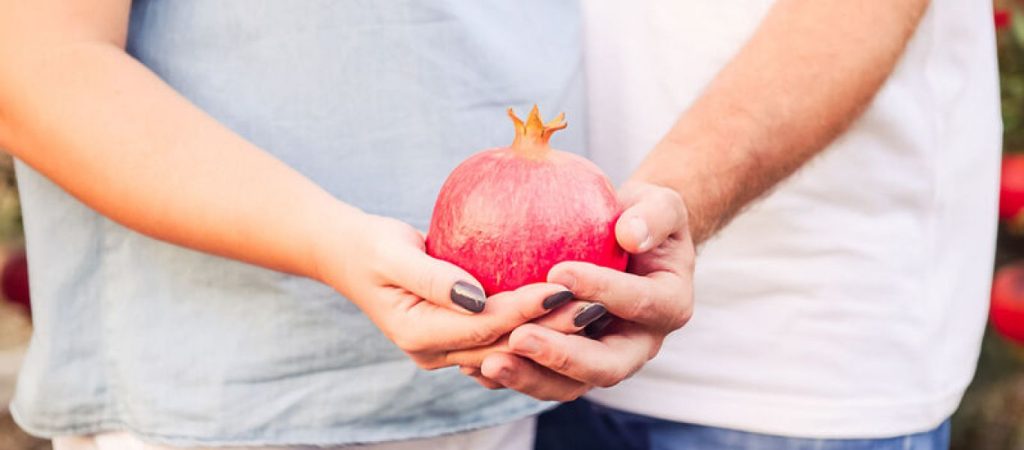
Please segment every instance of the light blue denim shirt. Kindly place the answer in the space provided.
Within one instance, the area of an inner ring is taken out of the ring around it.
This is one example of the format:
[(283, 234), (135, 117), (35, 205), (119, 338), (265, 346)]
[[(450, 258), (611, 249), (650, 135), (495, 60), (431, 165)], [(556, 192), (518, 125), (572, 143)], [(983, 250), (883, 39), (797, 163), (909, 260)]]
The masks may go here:
[[(19, 166), (36, 326), (12, 408), (19, 424), (34, 434), (48, 436), (128, 430), (148, 440), (175, 445), (327, 445), (426, 437), (498, 424), (536, 413), (547, 405), (508, 391), (489, 392), (454, 370), (421, 371), (348, 300), (315, 282), (196, 252), (147, 238), (102, 217), (26, 166)], [(370, 212), (399, 218), (425, 231), (436, 194), (447, 173), (474, 151), (509, 144), (514, 133), (503, 110), (512, 105), (524, 112), (535, 101), (550, 115), (565, 110), (572, 125), (553, 142), (560, 148), (581, 152), (585, 136), (578, 5), (573, 0), (478, 1), (444, 0), (142, 0), (133, 4), (128, 47), (131, 53), (198, 106), (344, 200)]]

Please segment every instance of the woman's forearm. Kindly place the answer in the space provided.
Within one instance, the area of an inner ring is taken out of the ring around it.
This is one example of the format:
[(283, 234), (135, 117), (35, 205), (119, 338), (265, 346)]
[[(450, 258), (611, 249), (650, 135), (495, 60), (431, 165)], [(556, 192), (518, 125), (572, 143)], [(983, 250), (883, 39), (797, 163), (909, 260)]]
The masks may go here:
[(125, 226), (161, 240), (287, 272), (317, 278), (317, 269), (310, 254), (319, 236), (340, 230), (358, 211), (339, 202), (308, 179), (223, 126), (189, 102), (115, 44), (101, 41), (41, 45), (32, 52), (8, 51), (0, 71), (0, 145), (89, 206)]

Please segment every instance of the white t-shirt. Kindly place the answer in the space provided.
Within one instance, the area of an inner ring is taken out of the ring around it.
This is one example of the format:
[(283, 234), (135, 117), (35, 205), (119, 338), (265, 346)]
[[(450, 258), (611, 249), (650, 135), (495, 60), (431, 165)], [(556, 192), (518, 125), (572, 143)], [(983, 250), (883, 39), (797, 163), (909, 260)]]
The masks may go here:
[[(991, 2), (969, 0), (935, 0), (895, 71), (861, 119), (828, 149), (729, 224), (699, 252), (695, 282), (696, 309), (691, 323), (668, 338), (660, 355), (638, 374), (615, 388), (593, 392), (590, 398), (606, 405), (671, 420), (798, 437), (884, 437), (932, 429), (953, 413), (974, 371), (985, 320), (994, 246), (1001, 127)], [(639, 0), (630, 2), (594, 1), (584, 2), (590, 108), (589, 144), (593, 159), (617, 181), (623, 180), (751, 34), (771, 5), (771, 0), (690, 1)]]

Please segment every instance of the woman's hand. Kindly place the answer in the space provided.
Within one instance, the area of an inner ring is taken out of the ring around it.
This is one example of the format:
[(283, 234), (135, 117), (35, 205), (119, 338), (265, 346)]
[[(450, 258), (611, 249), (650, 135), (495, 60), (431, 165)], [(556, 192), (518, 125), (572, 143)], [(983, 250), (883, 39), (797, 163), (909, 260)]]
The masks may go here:
[[(454, 365), (448, 354), (456, 350), (487, 346), (494, 343), (520, 325), (542, 316), (571, 298), (564, 286), (547, 283), (534, 284), (486, 298), (479, 282), (464, 270), (450, 263), (426, 255), (423, 234), (408, 225), (397, 220), (341, 209), (321, 232), (325, 239), (312, 250), (319, 279), (332, 286), (360, 307), (384, 334), (423, 368), (433, 369)], [(479, 354), (476, 364), (480, 364), (485, 354)]]

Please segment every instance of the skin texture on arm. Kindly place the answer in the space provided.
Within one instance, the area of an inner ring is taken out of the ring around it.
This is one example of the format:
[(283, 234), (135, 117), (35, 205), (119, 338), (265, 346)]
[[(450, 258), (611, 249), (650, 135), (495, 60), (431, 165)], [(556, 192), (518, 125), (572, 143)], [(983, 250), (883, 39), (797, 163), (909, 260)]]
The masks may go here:
[(826, 147), (859, 116), (892, 71), (928, 5), (928, 0), (869, 0), (853, 2), (838, 0), (780, 0), (773, 6), (750, 41), (717, 76), (700, 97), (650, 153), (632, 178), (670, 187), (681, 194), (690, 212), (690, 223), (695, 242), (704, 242), (754, 199), (760, 197)]
[(1, 146), (104, 215), (133, 229), (164, 240), (291, 273), (316, 277), (309, 238), (323, 233), (312, 228), (326, 223), (320, 217), (327, 212), (352, 217), (358, 212), (339, 203), (319, 187), (210, 118), (123, 51), (130, 1), (112, 0), (89, 2), (22, 2), (7, 0), (0, 2), (0, 61), (0, 123), (3, 128)]
[(164, 241), (270, 268), (316, 279), (334, 287), (361, 308), (387, 336), (424, 368), (444, 367), (447, 351), (491, 344), (517, 326), (547, 313), (543, 299), (564, 293), (565, 287), (544, 282), (485, 299), (480, 284), (461, 268), (425, 255), (423, 236), (407, 224), (389, 218), (370, 215), (340, 201), (307, 178), (222, 125), (187, 100), (124, 51), (131, 2), (127, 0), (0, 0), (0, 146), (103, 215), (129, 228)]
[[(864, 110), (893, 69), (928, 5), (927, 0), (777, 0), (750, 41), (715, 78), (699, 99), (677, 121), (619, 192), (628, 208), (617, 226), (620, 245), (632, 254), (630, 277), (610, 274), (572, 262), (556, 266), (549, 275), (549, 281), (563, 283), (587, 300), (607, 305), (619, 318), (596, 343), (580, 336), (557, 333), (527, 323), (512, 333), (508, 345), (511, 354), (488, 355), (478, 372), (466, 370), (487, 387), (509, 387), (530, 394), (561, 400), (576, 398), (592, 386), (611, 386), (626, 378), (656, 354), (666, 334), (686, 323), (692, 311), (693, 244), (705, 241), (748, 204), (787, 177), (833, 141)], [(625, 222), (640, 217), (646, 224), (646, 233), (639, 229)], [(649, 236), (650, 245), (642, 245), (637, 236)], [(682, 210), (689, 220), (673, 220)], [(656, 208), (637, 208), (644, 203), (660, 205)]]

